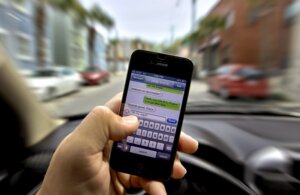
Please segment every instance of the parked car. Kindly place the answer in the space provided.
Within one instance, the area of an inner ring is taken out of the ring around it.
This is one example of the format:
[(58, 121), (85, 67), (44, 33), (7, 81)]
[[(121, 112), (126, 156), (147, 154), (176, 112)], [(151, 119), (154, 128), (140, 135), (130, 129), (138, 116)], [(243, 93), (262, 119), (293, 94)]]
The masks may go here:
[(99, 68), (95, 66), (90, 66), (81, 72), (81, 75), (83, 79), (84, 79), (86, 84), (91, 85), (97, 85), (101, 84), (105, 82), (108, 82), (109, 80), (110, 75), (108, 71), (102, 70)]
[(31, 75), (27, 75), (27, 81), (29, 86), (41, 101), (53, 99), (52, 98), (67, 94), (71, 92), (78, 91), (80, 88), (82, 82), (83, 82), (81, 77), (79, 73), (71, 68), (65, 67), (50, 67), (52, 68), (39, 69), (35, 70)]
[(225, 65), (217, 69), (212, 73), (208, 77), (209, 90), (220, 95), (224, 99), (231, 97), (250, 97), (265, 98), (269, 96), (269, 87), (268, 80), (264, 73), (256, 67), (247, 65), (239, 64), (234, 64), (230, 65)]

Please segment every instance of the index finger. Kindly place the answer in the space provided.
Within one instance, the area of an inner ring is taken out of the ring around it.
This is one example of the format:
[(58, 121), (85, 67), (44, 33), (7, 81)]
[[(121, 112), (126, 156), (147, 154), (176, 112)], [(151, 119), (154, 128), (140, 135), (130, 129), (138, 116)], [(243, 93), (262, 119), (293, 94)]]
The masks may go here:
[(195, 139), (183, 132), (181, 132), (178, 145), (178, 151), (180, 151), (186, 153), (193, 153), (197, 151), (198, 147), (198, 143)]

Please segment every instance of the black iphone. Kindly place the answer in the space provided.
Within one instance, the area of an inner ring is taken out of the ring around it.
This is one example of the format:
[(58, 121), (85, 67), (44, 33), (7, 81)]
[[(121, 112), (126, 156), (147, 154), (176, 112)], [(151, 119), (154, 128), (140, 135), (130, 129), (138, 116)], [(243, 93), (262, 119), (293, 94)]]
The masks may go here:
[(141, 50), (137, 50), (132, 54), (129, 65), (120, 111), (120, 116), (134, 115), (138, 117), (139, 121), (139, 126), (136, 132), (123, 140), (118, 142), (114, 142), (111, 154), (110, 163), (111, 167), (118, 171), (153, 179), (168, 179), (171, 175), (173, 164), (175, 157), (185, 109), (188, 96), (193, 68), (192, 62), (188, 59), (164, 54)]

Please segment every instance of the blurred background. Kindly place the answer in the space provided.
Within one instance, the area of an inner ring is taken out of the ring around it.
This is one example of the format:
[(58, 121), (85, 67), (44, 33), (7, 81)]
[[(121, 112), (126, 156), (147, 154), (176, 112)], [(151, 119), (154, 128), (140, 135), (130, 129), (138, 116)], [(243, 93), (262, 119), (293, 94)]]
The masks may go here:
[(215, 105), (222, 104), (234, 105), (243, 104), (257, 105), (281, 108), (299, 112), (300, 72), (300, 0), (209, 0), (189, 0), (149, 1), (129, 0), (125, 1), (109, 0), (0, 0), (0, 43), (14, 63), (15, 67), (24, 78), (28, 87), (53, 116), (60, 117), (86, 113), (93, 107), (104, 103), (115, 94), (123, 90), (124, 81), (131, 53), (137, 49), (144, 49), (187, 57), (193, 61), (195, 67), (189, 101)]
[(192, 60), (195, 67), (182, 130), (199, 141), (199, 150), (192, 156), (179, 154), (189, 171), (183, 180), (170, 181), (168, 194), (241, 194), (237, 190), (246, 189), (232, 185), (244, 183), (253, 190), (262, 194), (299, 194), (300, 162), (299, 148), (300, 82), (300, 0), (127, 0), (0, 0), (0, 114), (2, 129), (0, 139), (0, 194), (35, 194), (44, 176), (53, 153), (61, 140), (75, 128), (92, 108), (98, 105), (102, 105), (113, 96), (123, 90), (130, 56), (135, 49), (143, 49), (186, 57)]

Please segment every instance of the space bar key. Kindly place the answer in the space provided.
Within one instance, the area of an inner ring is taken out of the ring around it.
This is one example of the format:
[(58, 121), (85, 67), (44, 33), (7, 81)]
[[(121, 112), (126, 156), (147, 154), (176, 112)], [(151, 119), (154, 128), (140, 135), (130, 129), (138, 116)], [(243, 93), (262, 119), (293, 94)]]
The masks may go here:
[(157, 152), (155, 151), (142, 148), (133, 146), (130, 147), (130, 152), (136, 154), (142, 155), (154, 158), (156, 158), (156, 156)]

